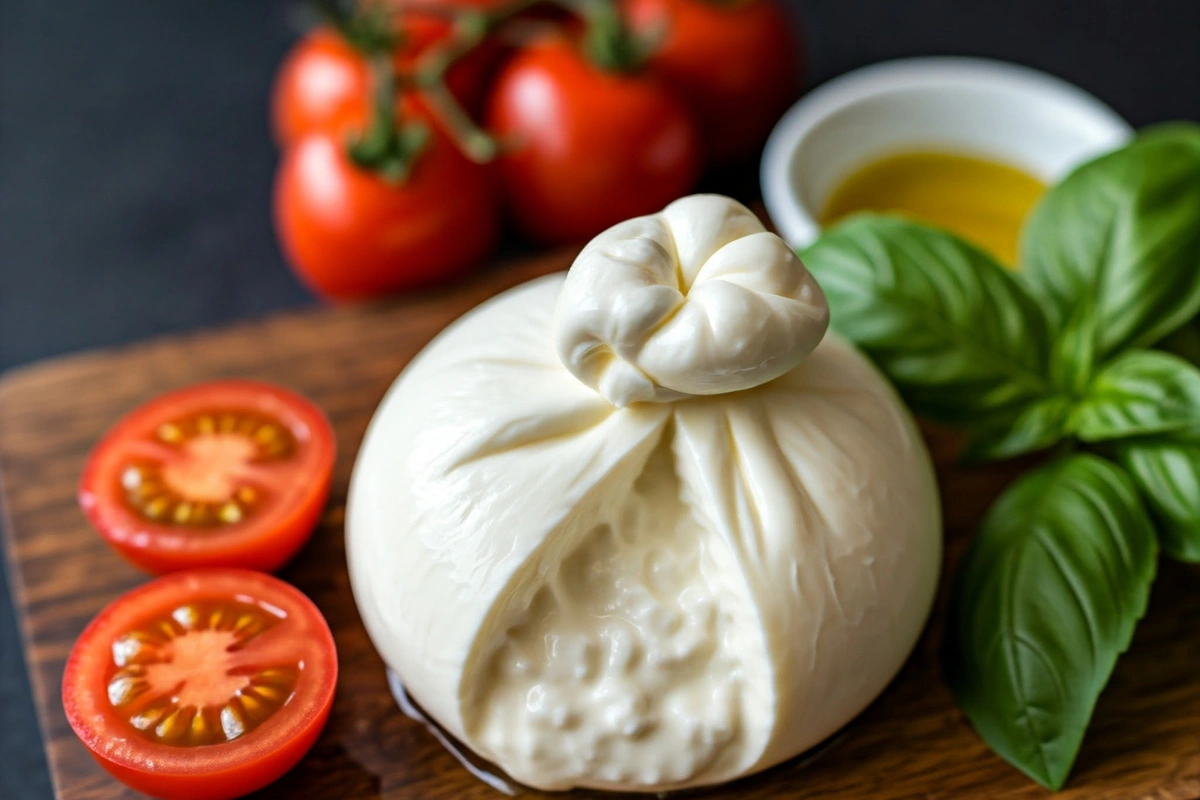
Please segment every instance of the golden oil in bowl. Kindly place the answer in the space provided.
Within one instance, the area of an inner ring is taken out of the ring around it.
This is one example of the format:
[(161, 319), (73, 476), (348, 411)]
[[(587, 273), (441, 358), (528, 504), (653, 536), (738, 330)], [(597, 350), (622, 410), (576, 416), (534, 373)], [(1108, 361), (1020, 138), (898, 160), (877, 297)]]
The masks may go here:
[(950, 231), (982, 248), (1008, 267), (1016, 266), (1019, 234), (1023, 221), (1047, 187), (1039, 180), (1012, 166), (972, 156), (932, 151), (897, 152), (850, 173), (834, 190), (821, 213), (820, 224), (825, 228), (854, 212), (867, 211), (894, 213)]

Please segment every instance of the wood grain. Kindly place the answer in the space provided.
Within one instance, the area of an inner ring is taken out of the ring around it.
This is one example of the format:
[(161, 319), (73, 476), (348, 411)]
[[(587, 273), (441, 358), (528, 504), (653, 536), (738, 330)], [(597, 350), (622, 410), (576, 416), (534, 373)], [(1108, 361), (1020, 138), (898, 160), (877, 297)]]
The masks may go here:
[[(57, 795), (65, 800), (110, 800), (136, 796), (106, 776), (72, 735), (60, 707), (60, 682), (65, 656), (85, 624), (105, 604), (146, 578), (109, 551), (88, 527), (75, 502), (75, 486), (85, 454), (105, 428), (125, 412), (159, 392), (196, 381), (225, 376), (253, 377), (289, 385), (314, 399), (333, 419), (340, 442), (331, 504), (311, 543), (280, 575), (306, 592), (324, 612), (338, 641), (341, 669), (335, 712), (317, 745), (298, 767), (258, 797), (357, 800), (361, 798), (494, 800), (500, 795), (468, 777), (421, 726), (400, 715), (387, 690), (383, 665), (368, 641), (350, 596), (342, 539), (343, 504), (350, 468), (369, 417), (396, 373), (440, 328), (489, 295), (533, 276), (566, 267), (571, 254), (561, 254), (497, 270), (461, 290), (397, 304), (324, 310), (49, 362), (9, 375), (0, 387), (0, 480), (6, 519), (8, 562), (39, 716)], [(885, 693), (814, 758), (803, 758), (724, 788), (688, 795), (709, 798), (1036, 798), (1050, 796), (987, 751), (956, 709), (939, 675), (937, 656), (945, 598), (945, 581), (936, 611), (914, 655)], [(1064, 798), (1185, 800), (1200, 797), (1200, 583), (1198, 571), (1164, 561), (1147, 616), (1103, 697)], [(951, 566), (987, 504), (1022, 465), (940, 470)], [(930, 438), (937, 460), (945, 465), (954, 442), (935, 432)]]

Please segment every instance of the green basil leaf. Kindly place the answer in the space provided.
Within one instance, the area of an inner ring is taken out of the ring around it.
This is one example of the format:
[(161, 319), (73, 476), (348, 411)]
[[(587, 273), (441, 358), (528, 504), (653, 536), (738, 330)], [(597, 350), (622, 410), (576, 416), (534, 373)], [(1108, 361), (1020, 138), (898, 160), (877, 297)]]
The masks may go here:
[(1093, 315), (1095, 310), (1091, 304), (1081, 303), (1073, 311), (1066, 324), (1060, 329), (1051, 349), (1050, 362), (1050, 374), (1055, 385), (1074, 395), (1080, 395), (1084, 393), (1094, 374), (1096, 358)]
[(979, 735), (1002, 757), (1045, 787), (1058, 789), (1065, 781), (1078, 751), (1098, 697), (1145, 610), (1156, 567), (1157, 544), (1151, 524), (1130, 478), (1117, 466), (1090, 454), (1067, 456), (1020, 478), (991, 508), (962, 563), (952, 590), (945, 651), (946, 676), (959, 704)]
[(1064, 438), (1069, 418), (1074, 406), (1072, 399), (1064, 395), (1057, 395), (1037, 400), (1020, 411), (1015, 418), (1003, 416), (972, 426), (967, 447), (963, 457), (967, 461), (997, 460), (1048, 448)]
[[(1088, 325), (1084, 335), (1094, 338), (1096, 357), (1101, 360), (1123, 348), (1149, 346), (1200, 312), (1200, 125), (1176, 124), (1147, 130), (1127, 146), (1083, 165), (1047, 193), (1026, 223), (1021, 242), (1021, 279), (1045, 304), (1053, 332), (1064, 330), (1072, 323)], [(1080, 304), (1093, 306), (1092, 314), (1072, 315)]]
[(818, 280), (830, 304), (832, 326), (863, 349), (891, 379), (915, 413), (947, 423), (987, 425), (993, 430), (1016, 418), (1025, 407), (1056, 392), (1048, 373), (1048, 341), (1044, 316), (1029, 294), (1008, 272), (984, 252), (951, 235), (900, 218), (860, 214), (826, 232), (802, 254), (802, 259)]
[(1161, 351), (1129, 351), (1116, 357), (1096, 374), (1084, 396), (1072, 413), (1068, 428), (1083, 441), (1091, 442), (1181, 430), (1200, 425), (1200, 370), (1177, 356)]
[(1193, 429), (1181, 435), (1124, 440), (1116, 444), (1117, 459), (1132, 476), (1157, 523), (1160, 544), (1165, 551), (1177, 560), (1200, 564), (1200, 429)]

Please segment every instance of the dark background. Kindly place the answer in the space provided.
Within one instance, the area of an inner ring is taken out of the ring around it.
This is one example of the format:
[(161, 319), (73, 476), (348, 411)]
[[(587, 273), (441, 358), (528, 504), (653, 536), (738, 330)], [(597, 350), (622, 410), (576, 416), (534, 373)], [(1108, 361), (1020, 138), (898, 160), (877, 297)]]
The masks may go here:
[[(276, 157), (267, 133), (266, 106), (271, 73), (303, 23), (295, 0), (0, 0), (0, 369), (68, 351), (112, 344), (313, 302), (288, 274), (274, 242), (269, 220), (270, 183)], [(1200, 120), (1200, 0), (786, 0), (804, 26), (809, 52), (808, 86), (876, 60), (920, 54), (967, 54), (1009, 59), (1055, 73), (1098, 95), (1137, 126), (1177, 117)], [(0, 575), (0, 797), (34, 800), (51, 795), (4, 577)]]

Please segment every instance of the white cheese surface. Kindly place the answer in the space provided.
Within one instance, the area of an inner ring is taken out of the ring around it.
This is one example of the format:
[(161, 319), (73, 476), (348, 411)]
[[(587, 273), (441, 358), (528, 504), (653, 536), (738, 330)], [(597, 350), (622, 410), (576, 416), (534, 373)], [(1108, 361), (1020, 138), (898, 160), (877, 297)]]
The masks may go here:
[[(940, 520), (933, 471), (913, 423), (886, 382), (856, 350), (825, 330), (824, 299), (794, 254), (779, 249), (736, 202), (706, 197), (624, 227), (586, 249), (569, 277), (550, 276), (513, 289), (469, 313), (434, 340), (398, 378), (371, 423), (353, 475), (347, 513), (347, 551), (356, 601), (375, 646), (427, 712), (469, 747), (529, 786), (654, 791), (720, 782), (776, 764), (822, 741), (863, 709), (893, 677), (916, 641), (932, 602), (941, 556)], [(693, 300), (686, 272), (715, 284), (737, 273), (732, 299)], [(611, 263), (682, 258), (673, 248), (692, 253), (693, 267), (650, 265), (617, 274)], [(759, 309), (739, 325), (736, 308)], [(705, 265), (718, 256), (730, 262), (716, 271)], [(635, 311), (646, 296), (653, 313)], [(682, 332), (655, 339), (673, 324)], [(663, 284), (678, 295), (661, 301)]]
[(557, 306), (555, 325), (556, 345), (564, 366), (619, 407), (642, 401), (672, 401), (690, 395), (722, 394), (756, 386), (792, 370), (820, 342), (828, 323), (828, 308), (819, 286), (782, 239), (766, 231), (756, 216), (743, 206), (719, 195), (698, 195), (675, 201), (661, 213), (622, 222), (591, 241), (573, 264)]

